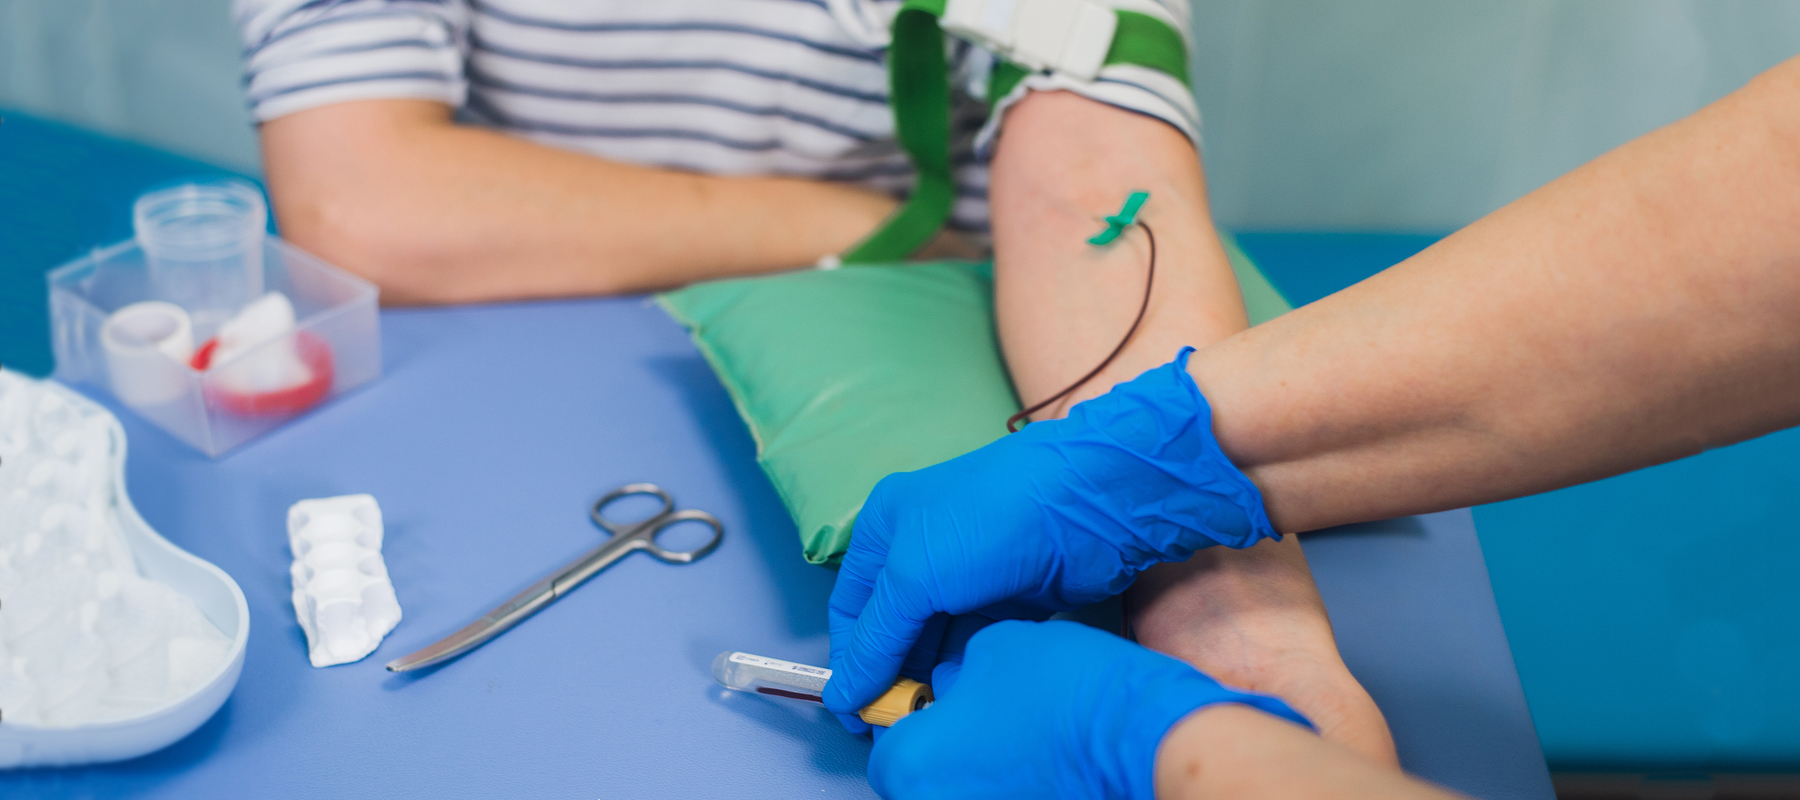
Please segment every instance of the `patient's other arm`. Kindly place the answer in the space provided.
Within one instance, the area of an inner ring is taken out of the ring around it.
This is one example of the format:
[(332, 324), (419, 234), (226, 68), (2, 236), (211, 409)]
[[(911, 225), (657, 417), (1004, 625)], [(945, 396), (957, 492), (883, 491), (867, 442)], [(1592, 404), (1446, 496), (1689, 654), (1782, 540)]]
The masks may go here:
[(448, 105), (423, 100), (368, 100), (317, 107), (268, 121), (261, 130), (268, 186), (284, 237), (378, 283), (388, 302), (433, 303), (629, 292), (674, 286), (700, 279), (796, 267), (846, 249), (879, 225), (895, 204), (890, 198), (847, 187), (797, 179), (716, 177), (616, 163), (453, 122)]
[[(1139, 216), (1154, 229), (1158, 248), (1154, 294), (1143, 325), (1114, 364), (1071, 396), (1040, 413), (1038, 418), (1061, 417), (1070, 406), (1172, 359), (1182, 345), (1205, 345), (1243, 329), (1247, 323), (1237, 283), (1210, 219), (1201, 167), (1192, 143), (1166, 123), (1067, 93), (1032, 93), (1009, 111), (992, 167), (991, 207), (996, 254), (996, 304), (1000, 337), (1019, 398), (1028, 405), (1059, 391), (1099, 363), (1117, 345), (1142, 303), (1148, 249), (1143, 231), (1133, 229), (1107, 248), (1085, 242), (1133, 189), (1152, 193)], [(1379, 710), (1343, 665), (1298, 542), (1290, 538), (1241, 551), (1213, 548), (1187, 564), (1160, 565), (1143, 574), (1127, 599), (1131, 623), (1141, 643), (1182, 658), (1227, 683), (1282, 696), (1317, 723), (1324, 734), (1378, 760), (1394, 761), (1392, 741)]]

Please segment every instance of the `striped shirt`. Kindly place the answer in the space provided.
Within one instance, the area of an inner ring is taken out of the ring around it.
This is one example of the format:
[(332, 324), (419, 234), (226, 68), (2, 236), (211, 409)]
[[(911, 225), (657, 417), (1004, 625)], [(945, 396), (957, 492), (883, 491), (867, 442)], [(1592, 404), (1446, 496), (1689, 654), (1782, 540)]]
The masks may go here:
[[(895, 138), (884, 63), (888, 22), (900, 0), (235, 0), (234, 15), (243, 38), (247, 100), (259, 122), (318, 106), (351, 100), (409, 98), (441, 101), (458, 109), (458, 118), (550, 145), (621, 162), (722, 175), (775, 175), (854, 183), (902, 197), (913, 183), (912, 168)], [(1109, 104), (1165, 120), (1196, 141), (1200, 119), (1184, 84), (1155, 70), (1127, 65), (1109, 65), (1090, 83), (1051, 74), (1032, 75), (991, 111), (983, 100), (995, 58), (984, 50), (957, 41), (951, 48), (955, 97), (952, 118), (958, 199), (950, 224), (962, 230), (987, 231), (987, 156), (1005, 108), (1031, 90), (1068, 89)], [(1123, 9), (1149, 6), (1187, 31), (1187, 0), (1109, 0)]]

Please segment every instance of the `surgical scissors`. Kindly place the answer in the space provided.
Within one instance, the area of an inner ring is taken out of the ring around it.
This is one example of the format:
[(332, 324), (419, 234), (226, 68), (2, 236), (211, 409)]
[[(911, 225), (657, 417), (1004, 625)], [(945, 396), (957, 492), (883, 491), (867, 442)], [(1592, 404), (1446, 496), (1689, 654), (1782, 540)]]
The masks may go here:
[[(421, 650), (388, 663), (386, 669), (395, 673), (420, 669), (453, 659), (479, 646), (552, 603), (621, 558), (640, 549), (670, 564), (689, 564), (711, 553), (723, 540), (724, 528), (719, 520), (707, 512), (689, 509), (675, 510), (671, 496), (653, 483), (635, 483), (620, 488), (599, 499), (589, 511), (593, 523), (612, 534), (609, 540), (453, 634)], [(692, 521), (704, 523), (714, 530), (710, 540), (690, 551), (669, 551), (656, 543), (657, 536), (675, 524)], [(661, 500), (662, 509), (645, 520), (627, 523), (614, 521), (604, 516), (604, 509), (613, 502), (634, 495), (648, 495)]]

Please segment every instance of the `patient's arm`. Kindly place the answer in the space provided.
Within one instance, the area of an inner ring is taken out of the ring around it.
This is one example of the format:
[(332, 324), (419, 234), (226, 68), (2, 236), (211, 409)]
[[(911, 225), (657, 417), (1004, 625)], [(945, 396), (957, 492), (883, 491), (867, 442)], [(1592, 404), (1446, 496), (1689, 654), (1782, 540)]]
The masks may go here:
[(1215, 431), (1228, 454), (1260, 485), (1277, 529), (1290, 531), (1486, 502), (1580, 482), (1684, 456), (1800, 423), (1800, 60), (1796, 58), (1688, 118), (1629, 143), (1522, 198), (1372, 279), (1196, 354), (1189, 366), (1215, 411)]
[(1358, 758), (1345, 749), (1284, 720), (1243, 705), (1221, 704), (1201, 709), (1180, 722), (1166, 734), (1158, 750), (1155, 767), (1155, 795), (1164, 800), (1198, 800), (1202, 798), (1231, 798), (1281, 800), (1292, 798), (1330, 798), (1334, 800), (1453, 800), (1461, 796)]
[(390, 302), (429, 303), (626, 292), (667, 287), (709, 277), (791, 268), (846, 249), (879, 225), (895, 203), (886, 197), (832, 184), (796, 179), (716, 177), (627, 165), (540, 145), (510, 135), (453, 123), (448, 105), (422, 100), (370, 100), (329, 105), (284, 116), (262, 125), (262, 139), (269, 190), (284, 236), (333, 262), (377, 281)]
[[(1038, 415), (1059, 417), (1073, 404), (1172, 359), (1181, 345), (1204, 345), (1244, 329), (1246, 318), (1235, 278), (1210, 220), (1199, 159), (1188, 139), (1162, 122), (1066, 93), (1034, 93), (1010, 111), (992, 167), (991, 207), (996, 253), (996, 298), (999, 332), (1015, 385), (1026, 405), (1051, 395), (1093, 368), (1116, 346), (1141, 305), (1148, 252), (1143, 232), (1134, 229), (1108, 249), (1085, 243), (1134, 188), (1152, 192), (1140, 216), (1154, 229), (1157, 245), (1155, 293), (1143, 326), (1116, 362), (1071, 397)], [(1393, 761), (1393, 746), (1379, 711), (1343, 665), (1298, 543), (1291, 538), (1241, 551), (1213, 548), (1186, 565), (1162, 565), (1144, 574), (1128, 599), (1132, 625), (1142, 643), (1185, 659), (1226, 683), (1280, 695), (1317, 722), (1325, 734), (1377, 759)]]

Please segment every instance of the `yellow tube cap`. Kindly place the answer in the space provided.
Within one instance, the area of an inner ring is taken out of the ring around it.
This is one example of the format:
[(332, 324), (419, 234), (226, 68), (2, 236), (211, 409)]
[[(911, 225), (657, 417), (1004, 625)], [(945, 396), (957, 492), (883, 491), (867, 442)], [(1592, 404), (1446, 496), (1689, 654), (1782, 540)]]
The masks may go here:
[(859, 712), (860, 718), (872, 725), (887, 727), (913, 712), (929, 706), (935, 700), (930, 686), (907, 678), (900, 678), (889, 690)]

